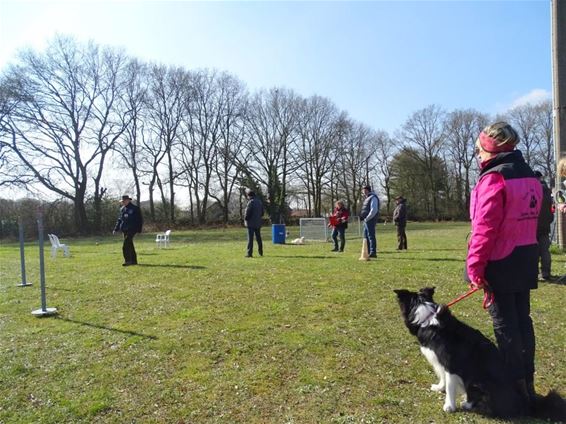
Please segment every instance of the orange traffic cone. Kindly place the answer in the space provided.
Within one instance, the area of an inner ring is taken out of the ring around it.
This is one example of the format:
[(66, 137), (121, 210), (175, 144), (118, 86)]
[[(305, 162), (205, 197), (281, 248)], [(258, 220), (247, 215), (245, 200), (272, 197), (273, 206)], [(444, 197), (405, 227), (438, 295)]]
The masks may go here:
[(368, 246), (367, 240), (364, 236), (363, 241), (361, 253), (359, 260), (367, 261), (371, 260), (369, 259)]

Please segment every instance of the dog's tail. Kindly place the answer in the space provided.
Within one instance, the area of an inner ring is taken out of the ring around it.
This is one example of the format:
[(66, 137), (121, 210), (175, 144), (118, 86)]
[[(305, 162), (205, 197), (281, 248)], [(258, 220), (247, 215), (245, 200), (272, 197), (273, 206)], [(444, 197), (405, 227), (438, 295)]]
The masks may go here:
[(566, 423), (566, 400), (556, 391), (552, 390), (545, 396), (537, 395), (533, 407), (532, 416), (538, 418), (552, 421), (553, 422), (559, 422)]

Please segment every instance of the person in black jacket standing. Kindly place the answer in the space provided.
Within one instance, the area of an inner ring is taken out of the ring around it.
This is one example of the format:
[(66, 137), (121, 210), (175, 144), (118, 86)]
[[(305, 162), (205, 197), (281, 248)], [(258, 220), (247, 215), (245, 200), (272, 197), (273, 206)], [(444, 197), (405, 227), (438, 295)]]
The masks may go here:
[(541, 208), (537, 224), (537, 239), (539, 247), (540, 271), (540, 275), (542, 279), (547, 281), (551, 279), (551, 255), (549, 250), (551, 244), (550, 237), (551, 225), (554, 218), (552, 210), (552, 195), (551, 190), (544, 181), (542, 173), (539, 171), (535, 171), (534, 175), (540, 180), (542, 188), (542, 199)]
[(258, 252), (260, 256), (263, 256), (263, 247), (261, 235), (262, 216), (264, 212), (263, 205), (260, 199), (256, 198), (255, 192), (247, 189), (246, 194), (249, 200), (245, 212), (245, 225), (247, 228), (247, 252), (246, 257), (253, 257), (253, 239), (255, 234), (258, 247)]
[(137, 256), (133, 242), (135, 234), (142, 231), (143, 220), (140, 208), (132, 203), (131, 202), (132, 199), (127, 195), (122, 195), (121, 205), (119, 216), (113, 232), (114, 235), (117, 231), (122, 231), (124, 237), (123, 246), (123, 251), (124, 261), (123, 266), (137, 265)]
[(402, 196), (398, 196), (395, 200), (397, 205), (393, 213), (393, 220), (397, 228), (398, 247), (397, 250), (407, 250), (407, 239), (405, 231), (407, 219), (406, 200)]

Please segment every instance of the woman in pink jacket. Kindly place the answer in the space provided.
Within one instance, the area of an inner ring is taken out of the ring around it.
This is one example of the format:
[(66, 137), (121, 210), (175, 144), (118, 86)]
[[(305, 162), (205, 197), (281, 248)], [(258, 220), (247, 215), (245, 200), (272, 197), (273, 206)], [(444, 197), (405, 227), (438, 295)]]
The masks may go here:
[(467, 273), (472, 284), (479, 287), (487, 287), (493, 292), (494, 300), (489, 309), (498, 345), (508, 367), (508, 372), (516, 379), (518, 388), (524, 394), (526, 403), (532, 401), (534, 394), (534, 371), (535, 337), (530, 312), (530, 290), (537, 288), (538, 270), (537, 222), (542, 196), (541, 185), (519, 150), (514, 149), (520, 139), (515, 130), (506, 122), (499, 122), (485, 128), (480, 134), (476, 142), (476, 152), (480, 162), (480, 172), (479, 179), (473, 191), (470, 206), (472, 229), (467, 258)]

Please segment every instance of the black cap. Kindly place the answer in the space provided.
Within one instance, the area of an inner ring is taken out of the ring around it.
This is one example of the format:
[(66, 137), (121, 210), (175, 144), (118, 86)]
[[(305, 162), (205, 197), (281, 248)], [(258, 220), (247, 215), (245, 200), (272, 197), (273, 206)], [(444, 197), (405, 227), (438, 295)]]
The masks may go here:
[(122, 195), (122, 200), (133, 200), (128, 196), (130, 195)]
[(252, 190), (248, 190), (250, 189), (246, 190), (246, 195), (249, 197), (255, 197), (255, 192)]
[(370, 191), (372, 191), (371, 186), (369, 185), (364, 185), (362, 188), (362, 189)]

